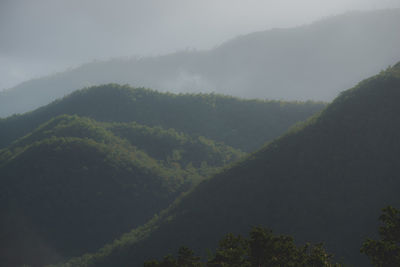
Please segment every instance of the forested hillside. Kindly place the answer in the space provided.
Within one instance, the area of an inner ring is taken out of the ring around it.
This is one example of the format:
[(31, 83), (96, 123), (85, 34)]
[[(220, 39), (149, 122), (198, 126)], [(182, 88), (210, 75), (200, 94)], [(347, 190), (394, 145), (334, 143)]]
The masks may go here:
[(399, 132), (400, 96), (400, 63), (360, 83), (355, 87), (342, 93), (321, 113), (272, 142), (232, 167), (203, 182), (190, 193), (179, 199), (175, 204), (148, 223), (121, 237), (118, 241), (106, 246), (97, 253), (71, 260), (66, 266), (142, 266), (145, 260), (166, 255), (185, 244), (204, 256), (206, 248), (214, 248), (220, 235), (229, 232), (245, 234), (252, 225), (263, 225), (279, 233), (293, 235), (297, 241), (325, 242), (327, 249), (345, 262), (359, 266), (367, 266), (367, 258), (360, 254), (360, 248), (365, 239), (375, 232), (380, 209), (387, 205), (400, 206), (398, 174), (400, 170), (398, 154), (400, 150)]
[(146, 222), (156, 213), (167, 207), (177, 196), (223, 166), (239, 159), (244, 153), (203, 137), (195, 138), (176, 131), (172, 129), (166, 130), (160, 127), (153, 128), (135, 123), (100, 123), (93, 120), (76, 116), (61, 115), (46, 122), (27, 135), (15, 141), (7, 148), (0, 150), (0, 212), (2, 216), (0, 231), (0, 261), (0, 266), (19, 266), (24, 263), (36, 266), (58, 261), (90, 251), (94, 251), (123, 233)]
[(354, 12), (326, 18), (307, 25), (285, 29), (274, 29), (247, 34), (235, 38), (207, 51), (187, 51), (161, 56), (130, 59), (118, 59), (107, 61), (89, 63), (77, 68), (45, 77), (25, 82), (15, 87), (0, 93), (0, 116), (5, 117), (15, 113), (27, 112), (72, 92), (78, 88), (109, 83), (131, 84), (136, 87), (144, 87), (173, 92), (214, 92), (249, 98), (297, 100), (316, 100), (331, 101), (341, 90), (355, 85), (358, 81), (379, 71), (399, 59), (400, 49), (400, 36), (398, 32), (400, 25), (400, 9)]
[(282, 134), (292, 125), (307, 118), (322, 109), (325, 105), (324, 103), (310, 102), (297, 102), (246, 100), (214, 94), (169, 94), (141, 88), (135, 88), (113, 84), (108, 84), (79, 90), (63, 98), (36, 110), (22, 115), (17, 115), (4, 119), (0, 119), (0, 148), (8, 145), (17, 138), (27, 134), (41, 124), (56, 116), (64, 114), (77, 115), (87, 117), (104, 122), (135, 122), (152, 127), (160, 126), (166, 129), (172, 128), (179, 132), (187, 133), (196, 137), (201, 136), (223, 143), (246, 152), (253, 151), (265, 143)]

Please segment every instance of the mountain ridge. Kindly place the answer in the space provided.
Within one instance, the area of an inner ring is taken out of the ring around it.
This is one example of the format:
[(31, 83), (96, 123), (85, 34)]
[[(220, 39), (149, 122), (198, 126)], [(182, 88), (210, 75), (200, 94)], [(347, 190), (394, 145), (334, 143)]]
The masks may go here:
[[(77, 115), (94, 119), (99, 121), (130, 122), (136, 121), (137, 123), (153, 127), (160, 126), (167, 129), (172, 128), (196, 136), (202, 136), (228, 145), (246, 152), (256, 149), (265, 142), (270, 140), (283, 132), (294, 123), (304, 119), (323, 108), (325, 104), (316, 102), (296, 102), (249, 100), (214, 94), (179, 94), (163, 93), (148, 89), (112, 84), (108, 84), (79, 90), (61, 99), (56, 100), (50, 104), (23, 115), (16, 115), (0, 120), (0, 147), (4, 147), (17, 137), (22, 136), (41, 124), (55, 116), (63, 114)], [(243, 137), (251, 141), (243, 142)]]

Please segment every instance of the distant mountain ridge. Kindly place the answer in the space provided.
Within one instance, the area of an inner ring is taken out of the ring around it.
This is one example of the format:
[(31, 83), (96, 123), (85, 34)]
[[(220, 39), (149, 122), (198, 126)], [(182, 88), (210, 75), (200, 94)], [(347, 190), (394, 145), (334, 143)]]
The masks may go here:
[(7, 146), (16, 139), (26, 134), (53, 117), (64, 114), (77, 115), (94, 119), (103, 122), (134, 122), (152, 127), (161, 126), (166, 129), (172, 128), (179, 132), (183, 132), (195, 136), (202, 136), (228, 145), (246, 152), (252, 151), (286, 131), (292, 125), (309, 117), (323, 108), (326, 103), (316, 102), (295, 102), (248, 100), (214, 94), (180, 94), (162, 93), (152, 90), (114, 84), (108, 84), (79, 90), (50, 104), (28, 113), (9, 117), (5, 119), (0, 119), (0, 148)]
[(398, 33), (400, 26), (400, 9), (364, 12), (353, 12), (324, 19), (308, 25), (287, 29), (276, 29), (240, 36), (208, 51), (181, 52), (163, 56), (126, 60), (117, 60), (89, 63), (77, 68), (46, 77), (25, 82), (13, 88), (0, 93), (0, 116), (4, 117), (12, 114), (25, 112), (46, 104), (79, 88), (108, 83), (130, 84), (135, 87), (146, 87), (164, 91), (177, 92), (212, 92), (250, 98), (298, 100), (317, 100), (330, 101), (344, 88), (354, 86), (358, 81), (383, 69), (400, 59), (400, 37)]
[(218, 237), (226, 232), (245, 233), (253, 225), (263, 225), (277, 232), (292, 235), (299, 241), (324, 242), (329, 250), (345, 263), (357, 266), (368, 266), (367, 260), (359, 252), (362, 242), (376, 230), (380, 209), (387, 205), (400, 206), (399, 187), (400, 164), (398, 154), (400, 150), (399, 132), (400, 62), (393, 67), (361, 82), (355, 87), (340, 94), (322, 113), (315, 116), (236, 164), (200, 184), (192, 191), (148, 223), (122, 236), (120, 240), (105, 246), (95, 254), (88, 254), (59, 266), (141, 266), (145, 260), (166, 255), (175, 251), (178, 246), (185, 245), (195, 248), (197, 252), (205, 254), (205, 249), (216, 245)]

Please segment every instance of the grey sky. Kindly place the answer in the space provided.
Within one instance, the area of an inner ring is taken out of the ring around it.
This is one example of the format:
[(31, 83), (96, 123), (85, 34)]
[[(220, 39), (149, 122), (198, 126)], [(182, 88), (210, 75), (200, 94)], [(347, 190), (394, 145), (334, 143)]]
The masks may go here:
[(24, 80), (57, 71), (96, 59), (105, 59), (124, 56), (162, 54), (184, 49), (208, 49), (237, 35), (277, 27), (289, 27), (304, 24), (328, 16), (352, 10), (358, 10), (400, 7), (400, 0), (201, 0), (112, 0), (0, 0), (0, 90), (12, 86)]

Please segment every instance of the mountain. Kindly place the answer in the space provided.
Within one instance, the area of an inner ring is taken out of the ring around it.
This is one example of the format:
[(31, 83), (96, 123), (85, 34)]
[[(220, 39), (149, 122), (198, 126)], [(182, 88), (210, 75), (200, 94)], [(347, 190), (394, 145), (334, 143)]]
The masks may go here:
[(78, 88), (109, 83), (131, 84), (136, 87), (141, 86), (173, 92), (214, 92), (242, 97), (295, 100), (316, 100), (331, 101), (342, 89), (352, 87), (362, 78), (370, 76), (400, 59), (400, 36), (397, 32), (400, 27), (400, 9), (354, 12), (322, 19), (309, 25), (285, 29), (273, 29), (240, 36), (207, 51), (187, 51), (161, 56), (93, 62), (74, 69), (41, 78), (28, 81), (0, 93), (0, 116), (4, 117), (12, 114), (25, 112), (46, 104), (69, 93)]
[(67, 257), (76, 256), (88, 251), (94, 251), (123, 233), (146, 222), (156, 213), (167, 207), (177, 196), (221, 167), (242, 157), (243, 153), (232, 148), (205, 138), (194, 138), (171, 129), (167, 130), (160, 127), (153, 128), (133, 123), (100, 123), (90, 119), (76, 116), (61, 115), (46, 122), (25, 136), (16, 140), (8, 147), (0, 150), (0, 211), (2, 215), (0, 226), (0, 266), (19, 266), (27, 263), (33, 266), (40, 266), (46, 263), (63, 260)]
[(3, 219), (0, 225), (0, 247), (7, 248), (0, 251), (0, 265), (15, 266), (26, 264), (37, 266), (94, 251), (123, 233), (146, 222), (156, 213), (167, 207), (178, 196), (222, 167), (230, 164), (245, 155), (239, 148), (247, 152), (253, 150), (287, 130), (290, 126), (325, 108), (325, 103), (246, 100), (215, 94), (180, 94), (162, 93), (147, 89), (109, 84), (79, 90), (63, 98), (28, 113), (0, 119), (0, 210)]
[(16, 139), (27, 134), (43, 123), (58, 115), (67, 114), (88, 117), (101, 122), (134, 122), (151, 127), (160, 126), (166, 129), (172, 128), (179, 132), (183, 132), (195, 137), (202, 136), (228, 145), (246, 152), (252, 151), (286, 131), (292, 125), (307, 118), (322, 109), (326, 104), (307, 101), (309, 102), (292, 102), (276, 101), (244, 100), (232, 97), (213, 94), (180, 94), (162, 93), (147, 89), (109, 84), (79, 90), (50, 104), (28, 113), (21, 115), (16, 115), (0, 120), (0, 148), (7, 146)]
[(95, 254), (89, 254), (73, 259), (63, 266), (143, 266), (143, 261), (173, 253), (180, 245), (186, 245), (205, 255), (205, 249), (215, 247), (219, 237), (228, 232), (245, 234), (253, 225), (263, 225), (279, 233), (292, 235), (299, 242), (325, 242), (327, 249), (345, 262), (357, 266), (368, 266), (367, 259), (360, 254), (361, 243), (375, 231), (380, 209), (386, 205), (400, 206), (399, 187), (400, 164), (398, 154), (400, 150), (399, 131), (400, 63), (362, 82), (355, 87), (342, 93), (321, 113), (283, 135), (251, 155), (200, 184), (189, 193), (177, 200), (173, 205), (146, 224), (124, 235), (113, 243), (105, 246)]
[(29, 134), (10, 145), (8, 149), (14, 149), (18, 146), (22, 147), (43, 139), (55, 137), (73, 137), (94, 139), (98, 142), (106, 143), (119, 142), (122, 140), (132, 146), (144, 152), (160, 163), (167, 165), (173, 162), (185, 167), (188, 163), (192, 165), (191, 167), (200, 168), (203, 162), (210, 167), (222, 166), (239, 158), (246, 154), (227, 146), (202, 137), (194, 138), (186, 134), (178, 132), (171, 128), (166, 130), (161, 127), (150, 127), (139, 124), (135, 122), (127, 123), (101, 123), (87, 118), (83, 118), (76, 115), (60, 115), (45, 123)]

